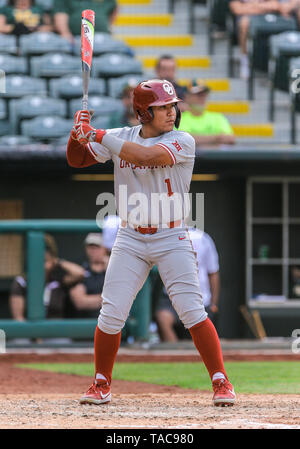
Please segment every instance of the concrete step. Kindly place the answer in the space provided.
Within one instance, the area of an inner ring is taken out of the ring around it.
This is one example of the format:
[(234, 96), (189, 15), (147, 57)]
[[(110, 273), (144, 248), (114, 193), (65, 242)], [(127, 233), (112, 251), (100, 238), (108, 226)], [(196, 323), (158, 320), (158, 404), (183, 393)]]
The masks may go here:
[[(114, 23), (114, 27), (117, 33), (120, 29), (121, 32), (121, 27), (169, 27), (173, 24), (173, 14), (119, 14), (116, 19)], [(134, 33), (137, 30), (134, 28)]]

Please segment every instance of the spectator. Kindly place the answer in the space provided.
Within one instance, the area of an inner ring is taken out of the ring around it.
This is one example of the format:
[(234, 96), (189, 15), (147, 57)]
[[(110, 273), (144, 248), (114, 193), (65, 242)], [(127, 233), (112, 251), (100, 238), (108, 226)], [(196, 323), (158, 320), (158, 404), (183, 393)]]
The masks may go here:
[(117, 14), (117, 4), (116, 0), (87, 0), (83, 2), (80, 0), (55, 0), (53, 12), (54, 16), (54, 24), (57, 32), (63, 37), (68, 39), (72, 44), (75, 36), (81, 36), (81, 20), (80, 20), (83, 9), (90, 9), (95, 11), (96, 18), (95, 25), (95, 32), (101, 32), (110, 33), (111, 26)]
[(227, 144), (231, 145), (235, 143), (235, 136), (229, 122), (223, 114), (215, 112), (208, 111), (205, 109), (210, 89), (208, 86), (194, 82), (187, 90), (185, 98), (189, 110), (183, 111), (179, 130), (185, 131), (189, 133), (195, 138), (196, 146), (205, 145), (212, 145)]
[[(185, 92), (186, 92), (186, 88), (178, 84), (176, 80), (176, 69), (177, 67), (175, 58), (171, 55), (166, 54), (161, 56), (158, 60), (155, 67), (155, 73), (158, 79), (165, 79), (172, 83), (176, 91), (178, 98), (184, 100)], [(181, 111), (185, 110), (185, 102), (183, 101), (177, 104), (179, 105)]]
[[(49, 235), (45, 235), (45, 261), (44, 263), (46, 283), (44, 293), (44, 304), (46, 308), (46, 318), (63, 318), (67, 300), (69, 289), (72, 285), (82, 279), (84, 274), (83, 268), (76, 264), (58, 258), (57, 248), (54, 239)], [(26, 295), (27, 285), (26, 278), (22, 276), (17, 276), (14, 280), (11, 289), (9, 302), (12, 316), (16, 321), (26, 321)]]
[(277, 0), (229, 0), (230, 4), (229, 5), (230, 10), (236, 18), (237, 30), (239, 43), (241, 51), (240, 66), (240, 77), (247, 80), (249, 77), (249, 63), (247, 51), (247, 41), (251, 15), (263, 15), (269, 13), (277, 13), (286, 15), (284, 3), (283, 5)]
[[(220, 285), (218, 254), (214, 243), (210, 236), (202, 231), (190, 228), (189, 232), (193, 247), (197, 256), (199, 281), (204, 305), (210, 319), (214, 322), (218, 311), (218, 305)], [(165, 289), (163, 295), (157, 306), (156, 313), (156, 318), (158, 325), (160, 336), (162, 341), (175, 342), (183, 338), (190, 338), (190, 334), (182, 325), (176, 312), (173, 307)]]
[(35, 5), (34, 0), (11, 0), (7, 6), (0, 8), (0, 33), (18, 35), (27, 34), (38, 31), (48, 32), (53, 30), (50, 16), (44, 12), (43, 8), (39, 5)]
[(133, 92), (138, 83), (135, 79), (130, 79), (123, 89), (121, 96), (122, 101), (124, 106), (124, 111), (120, 111), (119, 113), (115, 113), (111, 116), (108, 128), (116, 128), (128, 126), (130, 127), (139, 125), (140, 123), (138, 119), (136, 119), (135, 114), (133, 110)]
[(84, 279), (70, 290), (70, 297), (75, 307), (80, 318), (98, 318), (102, 302), (101, 294), (104, 282), (105, 274), (108, 261), (108, 257), (102, 242), (102, 237), (100, 233), (89, 233), (85, 240), (85, 248), (87, 260), (83, 265), (85, 272)]

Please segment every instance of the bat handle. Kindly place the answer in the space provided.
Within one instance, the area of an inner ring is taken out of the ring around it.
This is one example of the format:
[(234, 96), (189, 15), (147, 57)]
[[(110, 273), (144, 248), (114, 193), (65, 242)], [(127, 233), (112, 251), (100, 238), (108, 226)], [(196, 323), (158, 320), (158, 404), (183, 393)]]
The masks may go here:
[(82, 106), (83, 110), (88, 110), (88, 95), (84, 95), (82, 101)]

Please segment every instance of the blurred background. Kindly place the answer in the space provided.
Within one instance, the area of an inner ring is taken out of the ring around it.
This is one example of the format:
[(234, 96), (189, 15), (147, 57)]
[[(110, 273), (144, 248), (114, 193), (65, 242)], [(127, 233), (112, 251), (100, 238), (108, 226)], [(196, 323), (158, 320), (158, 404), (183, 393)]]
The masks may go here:
[[(298, 119), (300, 107), (297, 79), (300, 61), (299, 1), (246, 2), (222, 0), (64, 0), (0, 0), (0, 307), (0, 328), (6, 331), (8, 345), (91, 344), (101, 303), (100, 296), (111, 247), (118, 225), (117, 221), (97, 228), (95, 218), (100, 208), (95, 201), (101, 192), (113, 192), (113, 166), (111, 162), (80, 170), (69, 167), (66, 161), (66, 147), (76, 111), (81, 108), (82, 87), (80, 50), (81, 10), (94, 9), (96, 13), (94, 55), (88, 105), (95, 111), (92, 123), (97, 129), (137, 125), (132, 109), (132, 91), (139, 81), (155, 77), (172, 81), (181, 100), (182, 121), (179, 129), (190, 132), (195, 138), (197, 146), (191, 193), (204, 193), (205, 246), (199, 245), (199, 260), (213, 260), (201, 272), (207, 303), (222, 341), (240, 339), (249, 340), (288, 339), (299, 326), (300, 310), (300, 161)], [(179, 324), (155, 267), (134, 305), (122, 336), (123, 344), (146, 343), (152, 345), (163, 343), (179, 344), (189, 339), (188, 334)]]

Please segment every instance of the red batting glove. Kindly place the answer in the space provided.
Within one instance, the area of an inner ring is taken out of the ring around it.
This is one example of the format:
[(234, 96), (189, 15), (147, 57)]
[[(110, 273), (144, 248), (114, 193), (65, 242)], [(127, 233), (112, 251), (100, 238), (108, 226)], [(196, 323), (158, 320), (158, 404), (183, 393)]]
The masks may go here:
[(75, 117), (75, 126), (81, 123), (87, 123), (89, 124), (93, 114), (93, 111), (84, 110), (80, 110), (76, 112)]
[(80, 123), (74, 127), (76, 132), (76, 138), (79, 143), (83, 145), (88, 143), (90, 142), (94, 142), (101, 143), (103, 137), (106, 133), (106, 131), (100, 129), (98, 130), (86, 123)]

